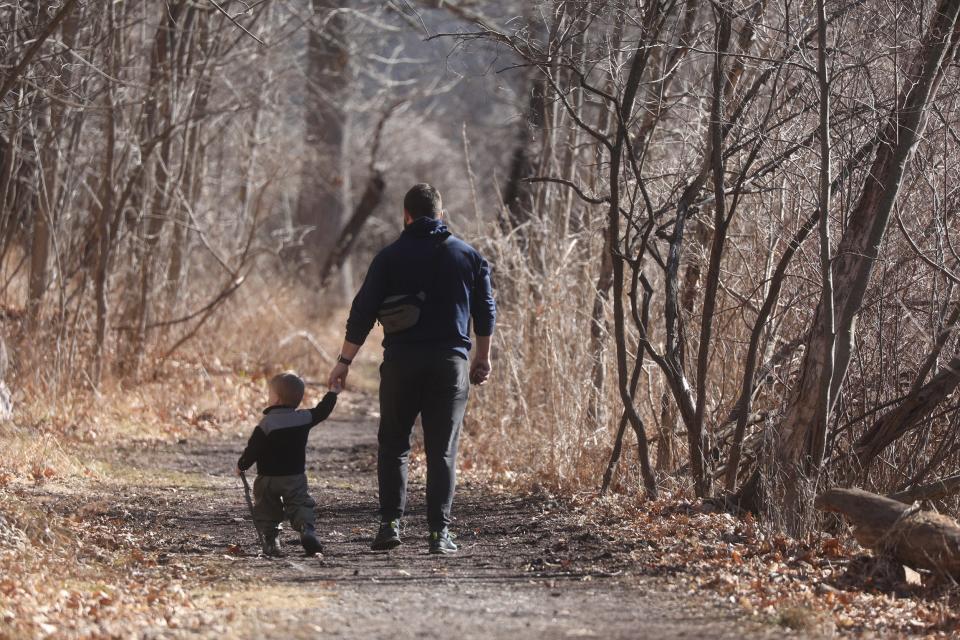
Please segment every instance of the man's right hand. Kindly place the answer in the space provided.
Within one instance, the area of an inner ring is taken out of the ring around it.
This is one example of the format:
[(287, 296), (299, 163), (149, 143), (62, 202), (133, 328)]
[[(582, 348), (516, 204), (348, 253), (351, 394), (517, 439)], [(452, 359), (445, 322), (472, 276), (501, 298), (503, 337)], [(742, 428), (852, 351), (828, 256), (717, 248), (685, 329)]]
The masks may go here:
[(349, 372), (349, 366), (338, 361), (330, 372), (328, 380), (328, 388), (338, 394), (345, 386), (346, 379)]
[(487, 380), (491, 372), (491, 364), (489, 359), (485, 358), (474, 358), (470, 371), (470, 383), (476, 385), (483, 385)]

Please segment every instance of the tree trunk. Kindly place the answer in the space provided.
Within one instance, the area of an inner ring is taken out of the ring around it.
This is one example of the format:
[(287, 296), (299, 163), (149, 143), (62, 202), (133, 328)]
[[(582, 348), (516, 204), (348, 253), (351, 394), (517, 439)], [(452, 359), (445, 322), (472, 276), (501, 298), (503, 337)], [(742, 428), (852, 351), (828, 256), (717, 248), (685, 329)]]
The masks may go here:
[[(28, 284), (28, 324), (31, 328), (36, 327), (47, 285), (49, 256), (52, 230), (51, 226), (55, 220), (59, 190), (58, 186), (60, 159), (57, 139), (63, 127), (63, 106), (54, 102), (43, 107), (39, 128), (46, 133), (47, 139), (40, 154), (41, 162), (40, 168), (42, 179), (38, 187), (35, 200)], [(63, 35), (61, 39), (66, 47), (72, 48), (78, 28), (78, 20), (72, 10), (74, 2), (68, 2), (38, 36), (35, 46), (55, 33), (58, 27), (63, 23)], [(70, 84), (71, 66), (64, 66), (60, 80), (65, 86)], [(34, 54), (40, 50), (31, 48)]]
[(600, 428), (602, 423), (603, 390), (606, 367), (604, 355), (604, 346), (608, 333), (606, 318), (606, 305), (609, 299), (609, 291), (613, 284), (613, 253), (608, 234), (605, 233), (597, 285), (591, 316), (590, 331), (590, 352), (593, 358), (592, 375), (591, 374), (592, 387), (588, 407), (588, 418), (592, 423), (593, 428)]
[[(332, 250), (347, 219), (351, 188), (348, 149), (349, 112), (346, 105), (350, 85), (346, 14), (341, 9), (341, 3), (330, 0), (311, 0), (312, 11), (316, 18), (308, 36), (306, 82), (304, 163), (302, 169), (300, 190), (296, 207), (295, 225), (307, 230), (296, 252), (302, 262), (313, 265), (308, 280), (314, 280), (318, 277), (326, 255)], [(352, 285), (349, 265), (341, 266), (339, 280), (334, 289), (345, 301), (351, 295)]]
[(656, 469), (662, 472), (669, 473), (673, 472), (676, 466), (676, 444), (674, 434), (677, 424), (677, 417), (676, 406), (669, 392), (665, 390), (661, 393), (661, 408), (656, 453)]
[[(94, 359), (92, 381), (94, 386), (100, 388), (103, 377), (109, 309), (108, 290), (109, 267), (113, 242), (113, 226), (111, 222), (116, 204), (114, 185), (114, 167), (118, 116), (114, 83), (108, 83), (104, 94), (105, 134), (102, 172), (99, 193), (99, 200), (94, 217), (95, 223), (96, 258), (94, 283), (96, 307)], [(109, 73), (116, 77), (120, 69), (122, 40), (116, 25), (115, 5), (111, 4), (106, 10), (109, 37), (105, 44), (104, 63)]]
[(363, 226), (376, 210), (381, 201), (386, 184), (380, 172), (375, 170), (369, 179), (362, 196), (349, 220), (339, 235), (336, 242), (323, 264), (320, 274), (320, 283), (323, 287), (335, 272), (341, 269), (353, 246)]
[[(618, 255), (613, 255), (613, 292), (614, 334), (616, 345), (618, 384), (621, 400), (631, 425), (636, 433), (641, 472), (648, 497), (655, 499), (658, 494), (654, 473), (651, 467), (644, 425), (636, 409), (628, 387), (627, 355), (624, 300), (624, 259), (619, 253), (621, 216), (619, 191), (621, 179), (621, 166), (630, 118), (634, 107), (636, 96), (649, 54), (648, 48), (642, 46), (633, 55), (620, 107), (622, 119), (618, 122), (616, 140), (610, 152), (610, 204), (608, 216), (608, 229), (611, 251), (616, 250)], [(656, 6), (648, 8), (643, 21), (649, 26), (655, 22), (657, 11)], [(637, 266), (633, 264), (634, 274), (638, 276)]]
[(960, 383), (960, 356), (955, 356), (941, 371), (900, 403), (897, 407), (880, 418), (859, 438), (854, 447), (854, 453), (860, 464), (864, 469), (890, 444), (911, 431), (941, 403), (955, 391)]
[[(176, 315), (181, 299), (181, 287), (187, 276), (187, 254), (191, 239), (191, 226), (190, 217), (184, 206), (177, 202), (170, 214), (174, 224), (171, 241), (170, 256), (165, 278), (165, 309), (170, 316)], [(200, 203), (205, 167), (205, 157), (200, 124), (195, 122), (187, 126), (183, 146), (183, 167), (181, 171), (180, 190), (189, 207), (194, 208)], [(245, 166), (245, 179), (241, 187), (240, 208), (244, 216), (249, 214), (249, 195), (252, 170), (257, 158), (256, 148), (261, 106), (257, 101), (251, 114), (250, 142), (247, 152), (248, 159)], [(212, 85), (211, 78), (212, 70), (208, 64), (202, 64), (194, 91), (192, 104), (189, 111), (193, 115), (201, 116), (207, 109)], [(210, 55), (208, 14), (196, 15), (199, 47), (206, 56)]]
[(695, 490), (698, 497), (709, 497), (712, 489), (712, 474), (707, 471), (707, 455), (709, 436), (705, 422), (708, 371), (713, 319), (716, 307), (722, 257), (725, 246), (727, 229), (732, 215), (727, 214), (725, 190), (722, 129), (725, 115), (724, 66), (732, 28), (732, 16), (721, 2), (716, 8), (719, 13), (713, 74), (713, 96), (709, 126), (710, 135), (710, 161), (715, 196), (713, 234), (703, 301), (696, 373), (696, 402), (693, 422), (688, 427), (689, 450)]
[(836, 309), (836, 357), (833, 367), (825, 356), (833, 339), (827, 323), (820, 320), (830, 307), (822, 295), (814, 319), (814, 329), (808, 342), (801, 373), (781, 428), (776, 456), (788, 490), (783, 499), (785, 513), (796, 513), (800, 506), (800, 484), (806, 476), (805, 471), (819, 467), (823, 449), (821, 439), (826, 436), (816, 429), (820, 409), (817, 402), (822, 393), (821, 383), (833, 368), (832, 384), (827, 404), (829, 410), (837, 400), (838, 389), (848, 367), (856, 321), (885, 230), (913, 149), (925, 126), (924, 109), (934, 95), (943, 77), (945, 59), (954, 42), (954, 31), (960, 11), (960, 0), (941, 0), (918, 50), (896, 105), (888, 116), (878, 149), (859, 200), (852, 213), (833, 260), (833, 283), (836, 290), (845, 292)]
[[(154, 272), (158, 258), (157, 249), (162, 232), (165, 228), (170, 199), (172, 135), (165, 135), (160, 144), (159, 156), (143, 160), (149, 163), (148, 177), (144, 184), (143, 202), (150, 215), (140, 222), (140, 243), (138, 295), (133, 309), (127, 314), (134, 319), (135, 330), (123, 363), (129, 373), (135, 376), (139, 374), (144, 354), (153, 305), (151, 299)], [(194, 9), (188, 8), (183, 1), (166, 5), (155, 34), (151, 53), (149, 81), (144, 108), (144, 126), (140, 136), (144, 141), (154, 139), (172, 123), (174, 84), (179, 81), (179, 74), (175, 74), (175, 51), (181, 39), (189, 37), (180, 21)]]
[(45, 193), (38, 193), (35, 199), (30, 254), (30, 269), (28, 281), (28, 310), (27, 319), (30, 330), (36, 328), (41, 310), (43, 299), (47, 286), (47, 267), (51, 234), (50, 225), (50, 217), (52, 213), (52, 208), (46, 200), (55, 196), (50, 190)]

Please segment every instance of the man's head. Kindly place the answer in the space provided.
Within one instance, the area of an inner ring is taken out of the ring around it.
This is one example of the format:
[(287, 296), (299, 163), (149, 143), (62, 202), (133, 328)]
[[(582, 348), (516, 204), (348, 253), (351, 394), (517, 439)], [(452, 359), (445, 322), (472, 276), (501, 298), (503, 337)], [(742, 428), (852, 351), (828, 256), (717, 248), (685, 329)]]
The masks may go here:
[(296, 408), (301, 402), (303, 398), (305, 389), (305, 385), (302, 379), (293, 373), (287, 372), (276, 375), (270, 379), (268, 385), (270, 393), (270, 403), (273, 405), (279, 405)]
[(431, 185), (426, 183), (420, 183), (413, 186), (405, 195), (403, 204), (405, 225), (421, 218), (442, 218), (442, 200), (439, 191)]

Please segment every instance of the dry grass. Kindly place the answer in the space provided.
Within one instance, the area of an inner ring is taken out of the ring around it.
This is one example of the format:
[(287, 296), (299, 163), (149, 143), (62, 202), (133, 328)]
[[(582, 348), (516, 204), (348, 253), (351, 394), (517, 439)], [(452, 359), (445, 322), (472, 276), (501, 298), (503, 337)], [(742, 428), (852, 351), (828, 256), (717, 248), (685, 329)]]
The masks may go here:
[[(341, 308), (331, 309), (319, 303), (318, 293), (298, 287), (278, 286), (264, 277), (254, 277), (184, 347), (166, 359), (161, 358), (180, 334), (159, 337), (144, 360), (139, 380), (118, 376), (108, 377), (99, 388), (93, 389), (86, 374), (89, 364), (78, 360), (68, 367), (66, 359), (56, 354), (57, 343), (40, 341), (29, 350), (19, 350), (7, 381), (14, 390), (14, 416), (0, 426), (0, 438), (18, 454), (0, 459), (0, 472), (24, 479), (35, 466), (52, 469), (57, 476), (83, 473), (83, 467), (71, 459), (71, 449), (124, 439), (147, 440), (153, 439), (176, 440), (237, 423), (246, 425), (264, 399), (264, 379), (281, 370), (295, 370), (308, 381), (308, 399), (325, 388), (325, 379), (339, 349), (347, 312)], [(380, 333), (373, 332), (367, 348), (360, 354), (349, 381), (352, 389), (364, 392), (376, 391)]]
[[(601, 352), (605, 383), (599, 394), (591, 382), (597, 353), (591, 341), (592, 313), (597, 287), (593, 264), (603, 249), (600, 235), (589, 230), (561, 235), (544, 226), (529, 228), (531, 248), (526, 248), (517, 235), (506, 238), (497, 236), (476, 244), (493, 265), (498, 305), (497, 331), (494, 343), (494, 371), (489, 384), (475, 391), (465, 424), (466, 434), (464, 456), (467, 463), (489, 468), (503, 480), (521, 487), (545, 486), (562, 493), (598, 487), (611, 452), (620, 416), (612, 336), (603, 336)], [(624, 443), (624, 453), (617, 477), (617, 486), (626, 493), (635, 493), (641, 483), (636, 468), (635, 439), (630, 431)], [(657, 422), (649, 410), (646, 374), (638, 396), (638, 409), (651, 426)], [(591, 416), (591, 402), (596, 406), (596, 416)]]

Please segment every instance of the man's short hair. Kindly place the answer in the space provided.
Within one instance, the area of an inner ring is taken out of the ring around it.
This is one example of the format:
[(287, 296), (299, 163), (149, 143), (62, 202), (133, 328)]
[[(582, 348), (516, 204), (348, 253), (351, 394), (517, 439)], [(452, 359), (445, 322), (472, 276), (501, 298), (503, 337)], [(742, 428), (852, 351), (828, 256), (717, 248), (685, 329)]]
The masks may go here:
[(404, 208), (407, 212), (414, 220), (426, 217), (429, 218), (435, 218), (439, 217), (442, 211), (442, 202), (440, 193), (436, 188), (429, 184), (425, 183), (420, 183), (413, 186), (405, 195), (403, 204)]
[(275, 391), (281, 403), (286, 406), (298, 407), (304, 397), (305, 387), (304, 381), (298, 376), (290, 372), (286, 372), (277, 375), (270, 379), (269, 384), (271, 388)]

